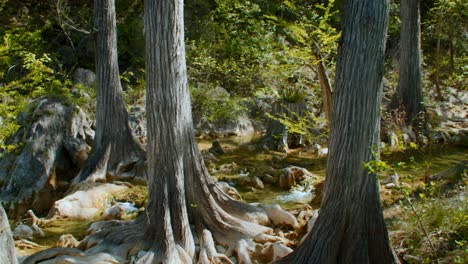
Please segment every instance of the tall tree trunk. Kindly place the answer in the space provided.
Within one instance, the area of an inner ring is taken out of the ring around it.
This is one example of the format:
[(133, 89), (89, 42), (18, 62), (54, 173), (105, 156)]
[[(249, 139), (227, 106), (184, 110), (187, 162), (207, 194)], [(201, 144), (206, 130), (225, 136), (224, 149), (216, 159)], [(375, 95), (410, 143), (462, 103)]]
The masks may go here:
[(435, 78), (436, 92), (438, 102), (443, 100), (441, 91), (440, 78), (440, 61), (441, 41), (441, 33), (440, 24), (439, 27), (437, 35), (436, 53), (435, 56)]
[(0, 204), (0, 259), (1, 263), (17, 264), (18, 262), (17, 257), (15, 251), (12, 235), (9, 224), (7, 216), (1, 203)]
[[(89, 236), (79, 246), (83, 248), (93, 247), (90, 252), (109, 250), (125, 259), (145, 249), (147, 253), (136, 263), (193, 263), (197, 258), (190, 223), (194, 226), (200, 242), (200, 263), (207, 264), (222, 259), (227, 260), (228, 256), (216, 252), (214, 240), (230, 249), (229, 254), (236, 252), (240, 263), (252, 263), (251, 258), (255, 253), (257, 243), (262, 243), (283, 240), (274, 235), (274, 230), (264, 225), (273, 223), (265, 209), (231, 199), (214, 184), (204, 164), (195, 140), (187, 79), (185, 59), (183, 14), (183, 0), (175, 0), (161, 1), (145, 0), (146, 66), (148, 142), (148, 177), (149, 191), (146, 212), (130, 223), (113, 226)], [(275, 209), (282, 217), (286, 215), (295, 220), (294, 216), (279, 209)]]
[(423, 104), (421, 65), (421, 48), (420, 11), (420, 4), (419, 0), (401, 0), (401, 10), (400, 55), (399, 78), (396, 96), (396, 101), (395, 108), (402, 107), (406, 114), (406, 124), (412, 124), (421, 112), (425, 111)]
[[(94, 3), (94, 20), (96, 31), (96, 52), (95, 57), (96, 61), (97, 87), (96, 126), (96, 132), (91, 152), (85, 164), (74, 181), (76, 183), (85, 180), (106, 180), (106, 178), (119, 176), (123, 167), (126, 170), (144, 157), (144, 152), (142, 147), (133, 136), (129, 125), (128, 116), (125, 106), (119, 75), (117, 48), (116, 21), (115, 6), (114, 0), (96, 0)], [(133, 173), (136, 174), (142, 174), (141, 171)], [(141, 168), (142, 161), (139, 165)]]
[(345, 9), (341, 44), (339, 48), (336, 74), (327, 170), (324, 194), (318, 219), (309, 235), (301, 246), (278, 263), (395, 263), (380, 205), (379, 191), (376, 176), (365, 169), (362, 164), (375, 161), (376, 149), (379, 143), (378, 136), (382, 87), (382, 79), (384, 68), (384, 47), (388, 16), (389, 4), (388, 0), (349, 0)]
[(183, 1), (160, 1), (146, 0), (145, 5), (145, 19), (147, 52), (146, 57), (147, 113), (155, 113), (148, 115), (147, 121), (148, 133), (147, 149), (148, 153), (149, 201), (147, 209), (149, 217), (148, 235), (155, 233), (154, 242), (166, 241), (166, 247), (163, 251), (173, 250), (175, 241), (180, 246), (193, 258), (195, 248), (188, 219), (185, 195), (184, 176), (184, 163), (188, 152), (187, 147), (189, 140), (193, 135), (192, 120), (187, 80), (185, 57), (183, 13)]

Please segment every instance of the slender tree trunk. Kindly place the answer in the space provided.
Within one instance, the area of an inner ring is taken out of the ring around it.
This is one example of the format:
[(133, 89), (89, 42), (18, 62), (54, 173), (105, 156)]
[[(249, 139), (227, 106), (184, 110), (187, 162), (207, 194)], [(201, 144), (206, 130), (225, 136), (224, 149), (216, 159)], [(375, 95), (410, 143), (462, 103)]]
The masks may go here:
[(421, 41), (420, 18), (420, 4), (419, 0), (401, 0), (401, 10), (400, 55), (399, 78), (396, 97), (396, 108), (402, 107), (406, 114), (406, 124), (412, 124), (421, 112), (425, 111), (423, 104), (421, 65)]
[(440, 83), (440, 56), (441, 38), (440, 27), (439, 25), (437, 42), (436, 46), (435, 63), (435, 79), (436, 89), (437, 99), (438, 101), (442, 101), (442, 97)]
[(331, 119), (332, 105), (332, 92), (330, 80), (324, 63), (323, 60), (319, 59), (321, 60), (317, 63), (317, 70), (319, 77), (320, 86), (322, 91), (323, 101), (326, 117), (328, 122), (330, 123)]
[[(144, 152), (141, 146), (133, 136), (129, 125), (128, 116), (125, 106), (119, 75), (117, 48), (116, 21), (115, 6), (114, 0), (96, 0), (94, 3), (94, 20), (96, 31), (96, 64), (97, 86), (96, 125), (96, 132), (91, 152), (84, 166), (74, 181), (76, 183), (85, 180), (106, 180), (106, 178), (119, 176), (123, 167), (127, 170), (130, 165), (142, 160), (144, 156)], [(141, 171), (134, 173), (134, 177), (138, 173), (142, 175)]]
[(17, 257), (15, 251), (12, 235), (9, 224), (7, 216), (1, 203), (0, 204), (0, 262), (2, 263), (17, 264), (18, 262)]
[(328, 162), (324, 194), (318, 219), (309, 235), (301, 246), (278, 263), (395, 263), (380, 205), (378, 183), (375, 175), (364, 169), (363, 163), (375, 161), (376, 149), (379, 143), (378, 135), (384, 61), (384, 47), (388, 16), (389, 4), (388, 0), (349, 0), (345, 9), (343, 33), (338, 55), (331, 128)]

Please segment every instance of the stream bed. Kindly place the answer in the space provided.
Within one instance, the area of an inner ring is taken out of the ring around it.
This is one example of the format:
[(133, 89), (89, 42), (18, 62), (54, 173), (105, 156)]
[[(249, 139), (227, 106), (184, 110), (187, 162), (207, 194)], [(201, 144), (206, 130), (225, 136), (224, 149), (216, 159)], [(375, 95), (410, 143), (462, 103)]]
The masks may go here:
[[(215, 180), (222, 180), (237, 188), (244, 201), (251, 203), (278, 204), (288, 210), (298, 209), (303, 207), (307, 204), (311, 205), (314, 209), (318, 209), (319, 205), (311, 203), (314, 196), (313, 183), (298, 186), (290, 190), (285, 190), (271, 184), (265, 184), (263, 189), (244, 187), (238, 187), (235, 180), (246, 175), (260, 176), (266, 173), (274, 173), (290, 165), (305, 168), (313, 174), (315, 178), (323, 181), (325, 175), (326, 157), (318, 157), (313, 150), (303, 149), (291, 150), (287, 153), (270, 151), (252, 147), (259, 137), (235, 137), (219, 139), (222, 146), (226, 153), (218, 156), (218, 161), (206, 163)], [(407, 165), (396, 169), (402, 180), (412, 179), (412, 185), (421, 182), (425, 175), (437, 173), (451, 167), (461, 160), (468, 160), (468, 152), (466, 148), (454, 148), (444, 146), (435, 148), (430, 151), (417, 151), (386, 154), (383, 158), (390, 165), (403, 162)], [(20, 255), (28, 255), (49, 247), (53, 247), (61, 234), (72, 234), (78, 239), (84, 238), (89, 221), (78, 221), (66, 219), (54, 221), (44, 228), (46, 237), (33, 240), (42, 247), (18, 250)], [(206, 151), (211, 145), (211, 141), (199, 140), (199, 150)], [(223, 164), (234, 164), (235, 169), (220, 174), (219, 170)], [(382, 194), (383, 203), (390, 204), (394, 202), (391, 195)], [(381, 178), (387, 177), (390, 172), (384, 172)], [(141, 195), (143, 187), (136, 188)]]

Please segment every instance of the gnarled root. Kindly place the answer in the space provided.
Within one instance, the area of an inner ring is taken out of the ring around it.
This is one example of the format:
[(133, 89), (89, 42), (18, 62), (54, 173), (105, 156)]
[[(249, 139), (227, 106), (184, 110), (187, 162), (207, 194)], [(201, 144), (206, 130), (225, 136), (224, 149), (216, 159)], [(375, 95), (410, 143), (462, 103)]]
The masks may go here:
[(200, 245), (199, 259), (197, 263), (198, 264), (227, 263), (232, 264), (234, 263), (224, 254), (218, 253), (216, 249), (214, 240), (210, 231), (206, 229), (205, 228), (202, 232), (202, 237)]
[(76, 248), (78, 247), (79, 243), (79, 242), (73, 235), (69, 234), (67, 234), (60, 236), (60, 237), (56, 244), (57, 247)]
[(162, 264), (171, 263), (190, 264), (192, 263), (192, 259), (182, 247), (176, 244), (175, 248), (167, 247), (166, 246), (166, 250), (161, 250), (161, 248), (155, 248), (148, 252), (141, 258), (135, 264)]
[(81, 250), (73, 248), (49, 248), (51, 249), (44, 250), (32, 255), (25, 259), (22, 263), (25, 264), (33, 264), (37, 263), (41, 261), (52, 259), (62, 255), (84, 257), (85, 255)]

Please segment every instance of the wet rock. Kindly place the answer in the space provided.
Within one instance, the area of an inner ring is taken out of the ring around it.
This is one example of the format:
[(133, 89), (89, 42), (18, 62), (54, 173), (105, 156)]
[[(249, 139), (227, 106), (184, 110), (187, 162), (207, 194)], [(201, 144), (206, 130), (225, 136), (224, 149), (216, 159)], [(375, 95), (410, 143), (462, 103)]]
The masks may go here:
[(13, 231), (13, 238), (17, 240), (23, 239), (32, 240), (34, 232), (32, 228), (26, 225), (22, 224), (19, 224)]
[(209, 148), (209, 152), (214, 154), (215, 155), (221, 155), (225, 153), (221, 145), (219, 140), (214, 140), (212, 143), (212, 145), (210, 149)]
[(263, 183), (258, 177), (254, 176), (252, 177), (247, 176), (239, 178), (238, 182), (239, 186), (244, 187), (251, 187), (257, 189), (264, 189), (264, 185)]
[(264, 183), (271, 184), (272, 184), (272, 185), (277, 183), (278, 181), (279, 180), (275, 177), (269, 174), (266, 174), (262, 176), (261, 179)]
[(224, 174), (232, 174), (236, 173), (239, 169), (239, 167), (236, 163), (232, 162), (233, 163), (224, 164), (220, 165), (217, 171), (217, 173)]
[(104, 221), (109, 220), (115, 219), (120, 220), (125, 215), (125, 211), (124, 207), (118, 204), (116, 204), (104, 210), (101, 217)]
[(290, 166), (288, 167), (283, 169), (283, 173), (280, 175), (279, 182), (279, 187), (288, 190), (298, 185), (299, 183), (314, 177), (314, 175), (307, 170), (307, 169), (295, 166)]

